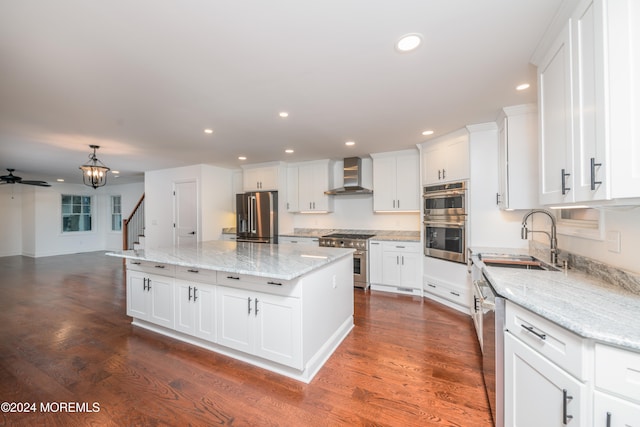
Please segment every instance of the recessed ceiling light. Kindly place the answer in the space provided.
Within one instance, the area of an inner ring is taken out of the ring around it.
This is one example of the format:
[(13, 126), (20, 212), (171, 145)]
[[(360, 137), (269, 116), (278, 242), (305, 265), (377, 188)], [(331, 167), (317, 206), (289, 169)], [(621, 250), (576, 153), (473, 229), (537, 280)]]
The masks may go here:
[(248, 158), (244, 156), (239, 156), (238, 159), (241, 160), (245, 160)]
[(353, 141), (349, 141), (345, 142), (345, 145), (348, 146), (354, 146), (355, 144), (355, 142)]
[(58, 182), (64, 182), (64, 179), (58, 178), (60, 179), (55, 180)]
[(422, 135), (426, 136), (433, 135), (434, 133), (434, 131), (432, 130), (426, 130), (422, 132)]
[(395, 46), (397, 51), (402, 52), (409, 52), (415, 49), (421, 44), (422, 40), (422, 36), (417, 33), (410, 33), (402, 36), (397, 42)]
[(279, 113), (279, 115), (280, 117), (285, 118), (289, 116), (289, 113), (287, 112), (283, 112), (285, 111)]
[(213, 130), (208, 128), (203, 131), (208, 134), (212, 134), (213, 132)]
[(287, 149), (286, 148), (285, 153), (289, 154), (294, 153), (294, 150), (292, 149)]
[(119, 174), (120, 172), (121, 171), (113, 170), (110, 172), (113, 174)]
[(525, 83), (518, 85), (516, 88), (516, 90), (520, 91), (528, 89), (530, 86), (530, 84), (526, 83)]

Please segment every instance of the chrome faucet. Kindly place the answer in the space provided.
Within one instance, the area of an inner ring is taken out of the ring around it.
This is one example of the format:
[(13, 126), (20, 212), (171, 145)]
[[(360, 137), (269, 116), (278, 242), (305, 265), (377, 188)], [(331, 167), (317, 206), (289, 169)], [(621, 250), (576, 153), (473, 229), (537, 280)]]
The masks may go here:
[[(528, 239), (528, 233), (539, 232), (546, 234), (550, 240), (550, 260), (552, 265), (557, 265), (558, 257), (557, 241), (556, 232), (556, 222), (555, 218), (552, 213), (546, 210), (542, 209), (534, 209), (524, 215), (523, 219), (521, 233), (521, 239)], [(550, 218), (551, 222), (551, 229), (550, 233), (545, 231), (529, 230), (527, 227), (527, 221), (530, 216), (536, 213), (542, 213), (546, 215)]]

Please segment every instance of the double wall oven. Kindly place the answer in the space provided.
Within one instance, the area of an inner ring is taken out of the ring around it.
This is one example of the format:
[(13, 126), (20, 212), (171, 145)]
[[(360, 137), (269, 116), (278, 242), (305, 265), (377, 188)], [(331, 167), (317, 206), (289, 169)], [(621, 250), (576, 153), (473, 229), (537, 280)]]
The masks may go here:
[(424, 228), (424, 254), (428, 256), (462, 263), (466, 263), (467, 257), (467, 181), (425, 186), (423, 192), (424, 214), (423, 224)]

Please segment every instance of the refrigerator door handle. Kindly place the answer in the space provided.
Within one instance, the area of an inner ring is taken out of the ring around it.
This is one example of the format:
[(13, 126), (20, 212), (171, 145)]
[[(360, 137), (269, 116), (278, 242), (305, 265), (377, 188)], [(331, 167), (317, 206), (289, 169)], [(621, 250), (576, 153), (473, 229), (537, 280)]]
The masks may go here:
[(250, 214), (250, 225), (251, 229), (250, 231), (255, 234), (257, 231), (257, 226), (256, 222), (257, 220), (256, 216), (257, 208), (257, 201), (256, 196), (251, 196), (250, 199), (250, 206), (249, 210)]

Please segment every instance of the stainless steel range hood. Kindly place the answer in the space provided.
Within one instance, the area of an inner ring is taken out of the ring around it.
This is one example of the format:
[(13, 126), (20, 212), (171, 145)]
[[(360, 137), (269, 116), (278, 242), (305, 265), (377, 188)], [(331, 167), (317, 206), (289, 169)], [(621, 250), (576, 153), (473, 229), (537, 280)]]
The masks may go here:
[(330, 195), (366, 194), (372, 194), (373, 190), (362, 187), (362, 159), (358, 157), (350, 157), (344, 159), (343, 175), (344, 179), (344, 186), (339, 188), (333, 189), (325, 192), (325, 194)]

